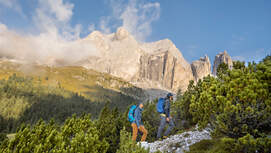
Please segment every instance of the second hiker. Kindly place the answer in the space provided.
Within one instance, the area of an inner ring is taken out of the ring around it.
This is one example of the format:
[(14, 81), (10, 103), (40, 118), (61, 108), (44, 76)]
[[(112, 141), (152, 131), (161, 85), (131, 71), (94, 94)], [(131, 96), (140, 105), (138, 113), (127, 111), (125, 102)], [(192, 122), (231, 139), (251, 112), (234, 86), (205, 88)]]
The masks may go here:
[(173, 95), (170, 93), (168, 93), (166, 97), (167, 98), (160, 98), (157, 105), (157, 110), (160, 114), (160, 125), (158, 129), (157, 136), (158, 140), (159, 139), (162, 137), (162, 133), (167, 123), (169, 124), (169, 126), (164, 134), (163, 138), (167, 138), (167, 137), (175, 125), (174, 124), (173, 120), (170, 115), (170, 102), (173, 101)]
[(143, 134), (142, 139), (141, 137), (141, 141), (145, 141), (148, 133), (148, 131), (147, 131), (142, 123), (141, 116), (142, 118), (143, 103), (140, 103), (138, 107), (135, 109), (134, 113), (134, 117), (135, 119), (133, 123), (132, 122), (133, 133), (132, 140), (136, 141), (138, 130), (142, 132)]

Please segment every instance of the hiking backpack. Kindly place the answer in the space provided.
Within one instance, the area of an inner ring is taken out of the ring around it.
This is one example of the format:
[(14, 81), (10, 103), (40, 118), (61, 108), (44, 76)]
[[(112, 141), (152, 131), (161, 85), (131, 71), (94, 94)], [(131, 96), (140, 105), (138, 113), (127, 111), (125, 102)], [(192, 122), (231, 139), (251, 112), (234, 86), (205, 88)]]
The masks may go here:
[(159, 98), (156, 108), (158, 113), (164, 113), (164, 108), (163, 107), (165, 102), (165, 98)]
[(136, 105), (132, 105), (129, 109), (128, 116), (128, 121), (132, 123), (135, 119), (134, 117), (134, 113), (137, 107)]

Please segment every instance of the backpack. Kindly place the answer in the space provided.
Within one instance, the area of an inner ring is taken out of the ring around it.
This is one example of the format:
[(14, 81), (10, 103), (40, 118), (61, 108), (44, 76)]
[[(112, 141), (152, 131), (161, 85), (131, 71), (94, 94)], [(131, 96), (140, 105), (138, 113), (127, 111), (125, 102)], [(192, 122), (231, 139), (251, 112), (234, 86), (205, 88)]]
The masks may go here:
[(128, 121), (132, 123), (135, 119), (134, 117), (134, 113), (137, 107), (136, 105), (132, 105), (129, 109), (128, 116)]
[(164, 108), (163, 107), (165, 102), (165, 98), (159, 98), (158, 102), (156, 106), (157, 112), (159, 113), (163, 113), (164, 112)]

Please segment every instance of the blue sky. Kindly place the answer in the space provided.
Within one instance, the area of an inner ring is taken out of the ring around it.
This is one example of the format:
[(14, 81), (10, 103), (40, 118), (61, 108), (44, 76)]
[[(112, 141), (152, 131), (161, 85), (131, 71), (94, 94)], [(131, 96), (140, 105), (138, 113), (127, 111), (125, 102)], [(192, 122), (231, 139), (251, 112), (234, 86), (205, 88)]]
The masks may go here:
[(235, 59), (249, 61), (253, 60), (257, 62), (271, 52), (271, 0), (168, 0), (69, 0), (0, 0), (0, 23), (3, 24), (11, 30), (24, 35), (37, 35), (45, 32), (56, 31), (61, 35), (69, 33), (73, 39), (77, 37), (84, 37), (94, 30), (99, 30), (107, 33), (114, 32), (118, 26), (125, 26), (139, 41), (149, 42), (167, 38), (173, 41), (175, 45), (179, 48), (186, 59), (191, 62), (207, 54), (213, 62), (216, 54), (225, 50)]

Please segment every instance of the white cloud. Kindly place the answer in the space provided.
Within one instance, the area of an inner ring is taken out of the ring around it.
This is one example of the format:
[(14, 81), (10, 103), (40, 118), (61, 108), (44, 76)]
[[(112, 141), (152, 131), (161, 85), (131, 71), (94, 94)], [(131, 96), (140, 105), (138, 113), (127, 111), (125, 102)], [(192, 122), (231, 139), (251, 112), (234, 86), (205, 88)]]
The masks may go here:
[(73, 4), (68, 2), (64, 3), (63, 0), (39, 0), (38, 3), (38, 8), (36, 8), (36, 13), (34, 17), (33, 18), (34, 22), (39, 29), (42, 33), (46, 33), (54, 35), (60, 35), (66, 39), (71, 40), (78, 39), (78, 36), (80, 36), (81, 30), (82, 25), (77, 25), (73, 28), (70, 24), (71, 17), (72, 19), (74, 5)]
[(0, 57), (3, 58), (3, 57), (17, 60), (22, 61), (29, 63), (35, 63), (51, 65), (71, 65), (90, 56), (97, 55), (95, 48), (93, 47), (91, 43), (85, 43), (81, 41), (68, 41), (64, 39), (58, 35), (56, 35), (45, 33), (36, 36), (32, 35), (20, 35), (13, 31), (9, 29), (4, 25), (0, 24)]
[(49, 1), (40, 0), (40, 4), (44, 7), (42, 8), (48, 8), (50, 10), (49, 12), (53, 13), (58, 21), (65, 22), (69, 21), (71, 18), (73, 14), (72, 8), (73, 10), (74, 6), (74, 5), (70, 3), (66, 2), (68, 3), (63, 3), (63, 0), (47, 0)]
[(80, 60), (84, 59), (92, 55), (97, 55), (96, 49), (92, 45), (90, 42), (86, 43), (82, 42), (80, 38), (80, 34), (82, 30), (82, 26), (79, 24), (71, 27), (70, 21), (72, 17), (73, 13), (73, 9), (74, 5), (68, 2), (63, 2), (63, 0), (38, 0), (38, 6), (35, 11), (35, 15), (33, 17), (33, 22), (38, 28), (40, 33), (35, 35), (31, 34), (19, 34), (15, 31), (9, 29), (6, 25), (0, 24), (0, 57), (12, 58), (13, 59), (43, 64), (54, 65), (68, 65), (73, 64)]
[(141, 41), (145, 41), (148, 36), (152, 33), (152, 28), (151, 24), (155, 21), (159, 19), (160, 15), (160, 3), (156, 2), (151, 2), (145, 3), (140, 0), (129, 0), (127, 4), (122, 1), (118, 0), (111, 0), (112, 14), (113, 15), (106, 18), (107, 19), (103, 18), (101, 20), (100, 27), (103, 31), (110, 32), (112, 28), (115, 28), (114, 25), (112, 26), (113, 21), (116, 22), (121, 22), (121, 26), (127, 29), (137, 40)]
[[(75, 63), (78, 61), (94, 55), (98, 55), (98, 51), (93, 46), (90, 42), (85, 43), (79, 38), (82, 31), (82, 27), (80, 24), (73, 26), (70, 21), (73, 15), (74, 4), (68, 1), (60, 0), (38, 0), (38, 6), (35, 10), (35, 14), (33, 16), (33, 23), (40, 32), (37, 34), (19, 34), (15, 31), (10, 29), (5, 25), (0, 23), (0, 57), (3, 57), (30, 62), (52, 65), (70, 65)], [(142, 41), (146, 39), (151, 33), (152, 28), (151, 25), (154, 21), (158, 19), (160, 15), (160, 3), (145, 3), (135, 0), (131, 0), (127, 3), (123, 3), (119, 2), (115, 4), (111, 2), (113, 11), (111, 16), (101, 18), (99, 28), (105, 32), (110, 33), (114, 27), (115, 29), (118, 25), (124, 27), (130, 31), (137, 39)], [(93, 24), (88, 27), (88, 30), (93, 30), (97, 27)], [(10, 6), (9, 2), (4, 5)], [(4, 0), (0, 0), (2, 4)], [(14, 2), (17, 0), (11, 0)]]
[(2, 3), (2, 5), (11, 9), (13, 9), (17, 12), (22, 16), (25, 17), (24, 13), (23, 13), (22, 9), (19, 4), (17, 0), (0, 0), (0, 6)]

